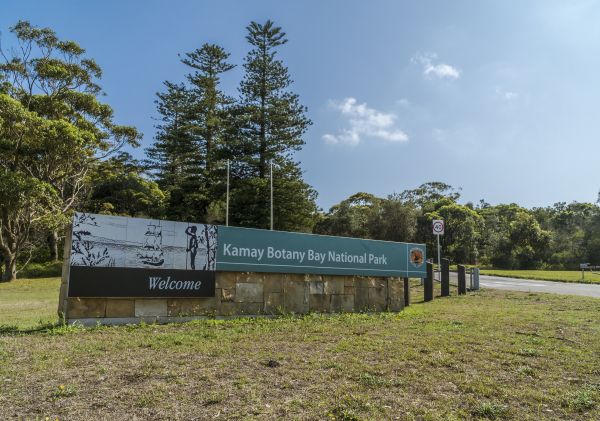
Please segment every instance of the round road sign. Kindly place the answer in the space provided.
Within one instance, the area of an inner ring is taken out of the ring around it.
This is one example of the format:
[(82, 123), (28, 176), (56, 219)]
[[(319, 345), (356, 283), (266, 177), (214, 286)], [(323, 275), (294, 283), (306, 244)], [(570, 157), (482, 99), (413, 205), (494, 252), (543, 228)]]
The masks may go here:
[(444, 235), (445, 225), (443, 220), (433, 220), (432, 224), (433, 230), (433, 234), (436, 235)]

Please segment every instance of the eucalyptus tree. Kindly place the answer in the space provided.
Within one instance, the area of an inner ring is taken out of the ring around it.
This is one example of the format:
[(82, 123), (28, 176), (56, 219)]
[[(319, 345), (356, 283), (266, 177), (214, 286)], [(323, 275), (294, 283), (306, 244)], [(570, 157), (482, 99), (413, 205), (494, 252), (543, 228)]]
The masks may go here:
[(343, 200), (339, 204), (333, 205), (320, 221), (314, 226), (314, 232), (318, 234), (364, 238), (380, 239), (372, 234), (372, 229), (380, 213), (383, 200), (370, 193), (358, 192)]
[[(64, 226), (70, 211), (80, 203), (87, 187), (88, 173), (94, 163), (109, 156), (126, 144), (137, 145), (140, 137), (135, 128), (114, 124), (112, 108), (99, 100), (102, 90), (98, 82), (103, 72), (96, 62), (85, 55), (85, 50), (74, 41), (60, 40), (52, 29), (35, 27), (26, 21), (20, 21), (10, 29), (16, 40), (16, 46), (8, 50), (0, 46), (0, 93), (3, 105), (0, 109), (1, 116), (0, 149), (0, 170), (5, 184), (0, 209), (2, 216), (0, 230), (2, 254), (5, 261), (4, 279), (14, 279), (17, 273), (16, 262), (28, 239), (32, 229), (46, 229), (52, 232), (53, 251), (56, 255), (57, 232)], [(9, 180), (14, 180), (15, 185), (37, 185), (37, 193), (11, 189)], [(39, 209), (35, 217), (26, 216), (27, 209)]]
[(90, 172), (91, 187), (82, 209), (94, 213), (121, 215), (133, 217), (141, 217), (162, 218), (164, 211), (165, 194), (154, 181), (149, 180), (142, 165), (129, 154), (124, 151), (106, 160), (99, 162), (95, 168)]

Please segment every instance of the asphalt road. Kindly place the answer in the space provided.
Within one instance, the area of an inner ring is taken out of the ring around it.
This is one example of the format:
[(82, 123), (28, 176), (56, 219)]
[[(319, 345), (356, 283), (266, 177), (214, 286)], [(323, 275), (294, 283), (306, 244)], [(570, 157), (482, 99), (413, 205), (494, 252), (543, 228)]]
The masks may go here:
[[(539, 292), (586, 296), (600, 298), (600, 284), (587, 284), (531, 280), (510, 278), (486, 275), (480, 275), (480, 287), (506, 290), (532, 292)], [(456, 273), (451, 273), (451, 283), (456, 284), (457, 280)], [(467, 274), (467, 287), (469, 287), (469, 277)]]

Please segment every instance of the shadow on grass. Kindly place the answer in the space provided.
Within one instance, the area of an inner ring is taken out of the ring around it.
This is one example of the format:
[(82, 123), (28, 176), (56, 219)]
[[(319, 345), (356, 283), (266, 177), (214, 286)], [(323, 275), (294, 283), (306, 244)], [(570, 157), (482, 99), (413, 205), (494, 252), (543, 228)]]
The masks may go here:
[[(13, 335), (22, 335), (42, 333), (54, 335), (58, 335), (63, 334), (80, 331), (84, 329), (83, 325), (75, 323), (76, 324), (68, 324), (63, 320), (55, 322), (40, 322), (37, 326), (29, 328), (21, 328), (15, 325), (0, 325), (0, 335), (4, 335), (8, 336)], [(94, 327), (90, 328), (94, 330)]]

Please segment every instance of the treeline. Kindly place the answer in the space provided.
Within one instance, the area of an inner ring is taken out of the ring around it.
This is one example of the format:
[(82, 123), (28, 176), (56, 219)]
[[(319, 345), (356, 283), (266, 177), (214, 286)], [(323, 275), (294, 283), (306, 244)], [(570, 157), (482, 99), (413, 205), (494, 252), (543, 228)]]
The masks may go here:
[(447, 233), (442, 239), (443, 253), (455, 262), (480, 264), (506, 268), (575, 268), (580, 261), (600, 262), (600, 209), (594, 204), (558, 204), (552, 207), (529, 210), (515, 205), (459, 204), (460, 192), (443, 183), (435, 182), (383, 198), (359, 192), (323, 213), (316, 207), (316, 191), (304, 181), (301, 167), (294, 157), (304, 144), (304, 136), (311, 123), (297, 94), (293, 93), (289, 71), (277, 54), (287, 41), (285, 32), (271, 21), (247, 25), (248, 52), (241, 62), (243, 75), (235, 92), (224, 92), (220, 79), (236, 66), (223, 46), (208, 43), (179, 57), (188, 70), (179, 81), (164, 81), (164, 89), (155, 96), (158, 121), (153, 141), (139, 161), (121, 150), (125, 146), (140, 147), (141, 134), (133, 127), (114, 123), (112, 107), (102, 101), (101, 68), (76, 42), (59, 39), (53, 30), (21, 21), (10, 29), (17, 46), (8, 50), (0, 48), (0, 257), (3, 264), (2, 281), (15, 279), (20, 268), (31, 262), (59, 261), (61, 236), (74, 210), (123, 215), (214, 223), (225, 223), (227, 161), (230, 165), (229, 224), (237, 226), (269, 228), (270, 174), (273, 170), (274, 229), (399, 241), (426, 242), (432, 251), (431, 219), (442, 218), (447, 222)]
[(486, 267), (514, 269), (578, 269), (581, 262), (600, 264), (600, 206), (590, 203), (559, 203), (549, 207), (527, 209), (515, 204), (504, 204), (493, 206), (485, 202), (460, 204), (460, 191), (442, 182), (431, 182), (414, 189), (382, 198), (366, 193), (358, 193), (334, 206), (317, 221), (314, 229), (316, 233), (387, 240), (426, 243), (431, 257), (435, 254), (436, 244), (431, 225), (432, 219), (443, 219), (446, 224), (445, 234), (440, 240), (443, 255), (455, 263), (475, 264)]

